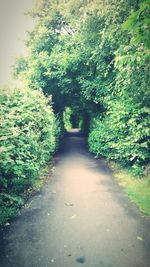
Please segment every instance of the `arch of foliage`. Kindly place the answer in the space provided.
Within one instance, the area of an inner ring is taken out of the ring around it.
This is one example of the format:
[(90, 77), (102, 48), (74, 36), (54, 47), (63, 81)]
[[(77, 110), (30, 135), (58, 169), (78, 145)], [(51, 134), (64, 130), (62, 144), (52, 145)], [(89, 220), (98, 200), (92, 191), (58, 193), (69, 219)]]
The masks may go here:
[(17, 73), (31, 89), (38, 90), (42, 87), (43, 93), (52, 95), (54, 111), (61, 114), (68, 105), (77, 113), (84, 117), (85, 126), (90, 123), (91, 126), (86, 129), (89, 133), (89, 145), (90, 151), (94, 152), (97, 156), (103, 155), (111, 159), (118, 160), (132, 167), (135, 173), (140, 173), (148, 163), (149, 157), (149, 89), (149, 51), (150, 45), (149, 41), (150, 5), (150, 0), (126, 0), (128, 1), (116, 0), (105, 1), (97, 0), (89, 0), (77, 1), (69, 0), (65, 1), (45, 0), (39, 0), (34, 8), (29, 13), (38, 20), (33, 32), (29, 36), (27, 43), (29, 54), (20, 68), (17, 64), (15, 69)]

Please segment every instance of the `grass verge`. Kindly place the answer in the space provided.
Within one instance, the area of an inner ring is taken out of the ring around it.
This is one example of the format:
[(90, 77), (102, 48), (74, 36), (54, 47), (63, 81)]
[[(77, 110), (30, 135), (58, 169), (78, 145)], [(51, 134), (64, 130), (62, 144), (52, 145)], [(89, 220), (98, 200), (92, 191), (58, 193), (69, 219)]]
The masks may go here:
[(113, 171), (114, 176), (117, 180), (121, 186), (123, 186), (124, 189), (128, 195), (132, 202), (134, 202), (144, 214), (150, 216), (150, 177), (137, 177), (133, 176), (129, 170), (121, 167), (119, 164), (112, 162), (108, 163)]

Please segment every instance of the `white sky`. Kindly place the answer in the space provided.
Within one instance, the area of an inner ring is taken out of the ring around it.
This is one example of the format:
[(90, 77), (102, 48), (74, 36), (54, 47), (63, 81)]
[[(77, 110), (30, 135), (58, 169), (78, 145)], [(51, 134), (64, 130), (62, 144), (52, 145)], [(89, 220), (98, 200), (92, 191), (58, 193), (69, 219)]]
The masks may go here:
[(32, 7), (34, 0), (0, 0), (0, 85), (5, 84), (10, 80), (10, 74), (11, 72), (10, 67), (13, 63), (16, 56), (23, 55), (25, 54), (25, 50), (24, 40), (26, 37), (26, 31), (29, 30), (33, 29), (34, 24), (33, 19), (28, 16), (24, 16), (24, 12)]

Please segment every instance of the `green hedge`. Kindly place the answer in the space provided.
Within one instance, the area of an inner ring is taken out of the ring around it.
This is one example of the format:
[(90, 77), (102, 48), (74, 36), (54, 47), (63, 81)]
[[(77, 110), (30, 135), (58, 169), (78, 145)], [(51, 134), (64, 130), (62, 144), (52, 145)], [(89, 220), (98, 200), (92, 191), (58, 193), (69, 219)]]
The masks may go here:
[[(1, 211), (0, 216), (0, 223), (2, 223), (14, 214), (12, 210), (22, 204), (22, 198), (21, 196), (25, 189), (26, 189), (33, 185), (34, 181), (39, 178), (40, 172), (41, 170), (51, 158), (57, 146), (60, 129), (59, 124), (54, 115), (51, 104), (51, 99), (46, 99), (42, 92), (36, 91), (32, 91), (28, 89), (16, 89), (12, 90), (1, 90), (0, 100), (1, 108), (0, 115), (1, 119), (0, 130), (0, 186), (1, 193), (0, 202)], [(11, 209), (10, 204), (14, 207)]]
[(90, 151), (94, 153), (98, 156), (102, 155), (110, 159), (116, 160), (128, 166), (131, 166), (135, 174), (139, 174), (143, 173), (144, 167), (148, 164), (149, 160), (149, 142), (150, 138), (149, 123), (149, 109), (146, 107), (142, 107), (138, 104), (128, 100), (123, 102), (122, 99), (114, 102), (112, 107), (106, 114), (104, 118), (99, 117), (94, 119), (91, 125), (91, 129), (88, 140), (89, 142)]

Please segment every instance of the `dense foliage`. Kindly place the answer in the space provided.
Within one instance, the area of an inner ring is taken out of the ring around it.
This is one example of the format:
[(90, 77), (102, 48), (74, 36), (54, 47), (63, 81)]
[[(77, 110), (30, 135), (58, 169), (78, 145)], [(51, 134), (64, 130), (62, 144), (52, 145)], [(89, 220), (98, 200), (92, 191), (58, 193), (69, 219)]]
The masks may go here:
[(44, 94), (52, 96), (54, 111), (61, 114), (65, 111), (66, 107), (70, 107), (73, 113), (85, 132), (89, 132), (89, 145), (90, 151), (94, 152), (97, 156), (102, 155), (112, 159), (118, 160), (127, 165), (131, 166), (136, 173), (141, 173), (148, 163), (149, 157), (149, 88), (149, 48), (150, 0), (126, 0), (128, 1), (117, 0), (103, 1), (99, 0), (77, 1), (69, 0), (65, 1), (45, 0), (39, 0), (33, 10), (29, 13), (37, 19), (37, 24), (34, 30), (29, 36), (27, 43), (29, 53), (26, 59), (21, 59), (16, 66), (16, 71), (28, 86), (35, 90), (42, 88)]
[(0, 103), (1, 107), (0, 141), (1, 146), (0, 151), (0, 217), (0, 223), (2, 223), (14, 214), (19, 205), (23, 204), (23, 191), (32, 186), (34, 182), (39, 176), (41, 170), (50, 159), (52, 156), (56, 148), (59, 134), (59, 124), (54, 115), (51, 105), (51, 98), (45, 98), (42, 92), (38, 91), (33, 91), (26, 89), (18, 90), (20, 89), (8, 90), (5, 89), (1, 90)]
[[(109, 50), (113, 58), (113, 69), (112, 67), (113, 76), (112, 80), (109, 84), (105, 91), (109, 88), (109, 92), (104, 97), (104, 105), (106, 105), (106, 111), (103, 116), (99, 117), (92, 122), (91, 131), (89, 138), (90, 150), (99, 155), (103, 155), (112, 159), (118, 160), (127, 165), (132, 167), (136, 175), (137, 174), (142, 173), (145, 165), (147, 165), (149, 161), (149, 141), (150, 133), (149, 129), (150, 113), (149, 105), (150, 101), (149, 82), (149, 56), (147, 34), (147, 27), (145, 32), (139, 31), (142, 22), (137, 22), (137, 13), (139, 13), (142, 8), (142, 18), (144, 15), (143, 24), (148, 23), (147, 12), (146, 10), (146, 16), (144, 16), (145, 9), (150, 6), (146, 0), (144, 5), (142, 2), (140, 9), (132, 13), (126, 21), (121, 26), (119, 30), (123, 37), (117, 39), (115, 45), (118, 41), (118, 47), (112, 52), (110, 47)], [(131, 33), (130, 38), (124, 33), (123, 28), (130, 28), (133, 23), (138, 30), (138, 34), (133, 31), (133, 36)], [(109, 33), (113, 42), (115, 41), (114, 36)]]

